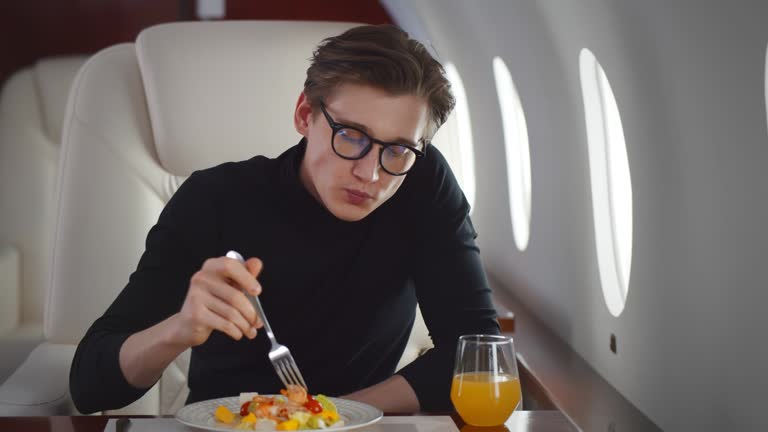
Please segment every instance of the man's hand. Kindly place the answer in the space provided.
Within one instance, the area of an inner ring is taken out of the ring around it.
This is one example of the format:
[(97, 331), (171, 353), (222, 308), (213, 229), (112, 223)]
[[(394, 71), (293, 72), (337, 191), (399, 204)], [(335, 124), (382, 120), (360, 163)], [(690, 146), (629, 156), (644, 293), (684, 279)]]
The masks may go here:
[(256, 329), (263, 326), (250, 302), (243, 293), (243, 289), (254, 295), (259, 295), (262, 290), (256, 278), (262, 269), (261, 260), (252, 257), (243, 264), (236, 260), (225, 257), (208, 259), (199, 271), (192, 276), (187, 294), (180, 312), (149, 328), (131, 335), (122, 345), (119, 356), (120, 367), (127, 381), (136, 388), (148, 388), (156, 382), (170, 362), (186, 349), (204, 343), (209, 337), (213, 330), (219, 330), (237, 340), (245, 336), (252, 339), (256, 336)]
[(242, 264), (236, 260), (225, 257), (207, 259), (202, 268), (191, 277), (189, 289), (180, 313), (176, 315), (172, 339), (174, 343), (189, 347), (200, 345), (206, 341), (213, 330), (218, 330), (239, 341), (243, 336), (253, 340), (257, 333), (256, 329), (263, 326), (252, 305), (243, 292), (244, 290), (255, 296), (261, 294), (262, 288), (256, 279), (262, 268), (262, 262), (254, 257)]

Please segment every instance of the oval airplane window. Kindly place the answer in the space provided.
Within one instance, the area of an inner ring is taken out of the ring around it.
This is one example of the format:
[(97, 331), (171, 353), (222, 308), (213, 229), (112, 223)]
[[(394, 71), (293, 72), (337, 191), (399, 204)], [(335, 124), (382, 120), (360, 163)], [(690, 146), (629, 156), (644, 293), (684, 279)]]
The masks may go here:
[(531, 175), (529, 142), (526, 121), (520, 98), (509, 71), (504, 61), (498, 57), (494, 57), (492, 62), (497, 94), (501, 111), (505, 145), (510, 212), (515, 243), (519, 250), (524, 251), (528, 246), (531, 213)]
[(467, 99), (463, 83), (457, 69), (452, 63), (448, 62), (445, 66), (446, 76), (450, 82), (456, 101), (456, 107), (445, 123), (438, 131), (432, 140), (444, 155), (456, 177), (459, 184), (462, 189), (471, 208), (474, 208), (475, 194), (475, 180), (474, 157), (471, 124)]
[(585, 48), (580, 53), (580, 74), (588, 142), (589, 167), (592, 197), (593, 219), (596, 238), (598, 265), (602, 289), (607, 306), (612, 315), (618, 317), (624, 309), (629, 286), (632, 252), (632, 187), (624, 133), (616, 101), (605, 72), (591, 51)]

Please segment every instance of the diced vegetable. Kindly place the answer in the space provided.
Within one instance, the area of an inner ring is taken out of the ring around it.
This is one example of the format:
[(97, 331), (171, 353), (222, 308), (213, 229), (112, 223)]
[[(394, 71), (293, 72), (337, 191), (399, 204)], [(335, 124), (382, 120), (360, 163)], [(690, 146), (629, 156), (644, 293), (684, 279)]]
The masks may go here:
[(339, 420), (340, 416), (337, 412), (333, 411), (324, 410), (320, 415), (321, 415), (324, 421), (327, 425), (332, 425)]
[(310, 418), (306, 424), (309, 428), (314, 429), (323, 429), (327, 428), (327, 426), (323, 419), (321, 414), (317, 414), (310, 417)]
[(323, 407), (317, 400), (311, 399), (310, 398), (303, 406), (308, 410), (314, 414), (317, 414), (323, 411)]
[(251, 404), (251, 402), (249, 400), (241, 405), (240, 414), (242, 416), (247, 416), (249, 412), (249, 407)]
[(256, 416), (252, 413), (249, 413), (249, 414), (245, 416), (240, 420), (240, 425), (238, 426), (245, 426), (249, 428), (250, 428), (255, 424), (257, 420)]
[(323, 410), (335, 412), (339, 412), (338, 411), (335, 405), (329, 398), (324, 395), (320, 394), (315, 397), (315, 398), (321, 405), (323, 408)]
[(298, 430), (299, 424), (298, 420), (292, 419), (279, 423), (278, 424), (276, 430)]
[(306, 412), (298, 412), (298, 411), (291, 414), (290, 419), (297, 420), (301, 426), (307, 422), (311, 416), (311, 414)]
[(221, 405), (216, 409), (215, 414), (215, 418), (220, 422), (227, 424), (232, 424), (234, 421), (234, 414), (225, 406)]

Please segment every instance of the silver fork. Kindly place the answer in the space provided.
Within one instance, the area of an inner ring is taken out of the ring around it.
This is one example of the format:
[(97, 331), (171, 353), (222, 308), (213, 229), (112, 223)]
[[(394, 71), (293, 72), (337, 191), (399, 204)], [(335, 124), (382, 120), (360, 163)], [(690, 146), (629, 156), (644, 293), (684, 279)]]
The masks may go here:
[[(271, 348), (268, 354), (270, 360), (273, 366), (284, 386), (293, 385), (297, 385), (309, 390), (293, 357), (287, 347), (278, 343), (268, 321), (258, 298), (245, 291), (243, 292), (251, 302), (257, 313), (263, 322), (268, 337), (271, 343)], [(235, 251), (229, 251), (226, 255), (226, 257), (237, 260), (242, 263), (246, 262), (239, 253)]]

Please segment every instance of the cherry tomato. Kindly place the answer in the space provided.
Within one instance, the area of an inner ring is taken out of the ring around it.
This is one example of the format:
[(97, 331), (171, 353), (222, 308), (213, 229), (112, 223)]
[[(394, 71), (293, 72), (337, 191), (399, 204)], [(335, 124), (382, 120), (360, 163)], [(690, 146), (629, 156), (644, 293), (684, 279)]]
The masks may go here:
[(314, 414), (317, 414), (322, 412), (323, 411), (323, 407), (322, 406), (318, 401), (313, 399), (309, 399), (304, 405), (304, 407)]
[(251, 402), (252, 401), (247, 401), (241, 406), (240, 415), (244, 417), (248, 415), (249, 413), (248, 409)]

